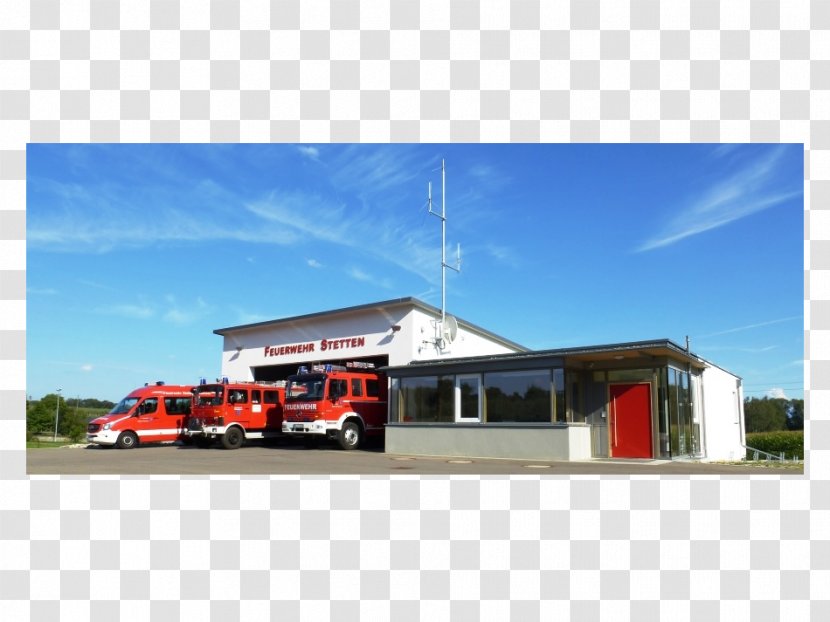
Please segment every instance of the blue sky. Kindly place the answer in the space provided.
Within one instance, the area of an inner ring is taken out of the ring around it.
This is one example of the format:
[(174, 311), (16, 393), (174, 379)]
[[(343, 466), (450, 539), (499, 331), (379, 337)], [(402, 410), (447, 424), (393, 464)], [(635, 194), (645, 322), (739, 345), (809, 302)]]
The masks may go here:
[(218, 145), (30, 145), (27, 154), (27, 393), (36, 399), (61, 387), (65, 397), (116, 399), (148, 380), (189, 383), (219, 374), (222, 341), (213, 329), (409, 296), (440, 306), (440, 221), (426, 213), (427, 183), (432, 180), (435, 205), (440, 208), (440, 162), (446, 159), (447, 246), (462, 248), (462, 273), (447, 272), (447, 311), (535, 350), (664, 338), (683, 344), (689, 334), (693, 352), (743, 377), (747, 396), (803, 397), (803, 150), (801, 145), (599, 145), (432, 144)]

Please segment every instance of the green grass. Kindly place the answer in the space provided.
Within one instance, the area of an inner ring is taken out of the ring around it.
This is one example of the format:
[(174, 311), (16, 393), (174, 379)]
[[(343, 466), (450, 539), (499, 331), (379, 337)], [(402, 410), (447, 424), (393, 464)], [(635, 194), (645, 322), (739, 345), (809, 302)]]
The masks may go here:
[(764, 461), (764, 460), (755, 461), (749, 460), (744, 461), (722, 461), (712, 462), (716, 464), (757, 467), (758, 469), (779, 470), (790, 470), (803, 472), (804, 466), (803, 462), (781, 462), (777, 460)]
[(26, 447), (29, 448), (53, 448), (60, 447), (77, 444), (70, 440), (59, 440), (56, 442), (49, 440), (44, 440), (42, 441), (34, 439), (36, 440), (27, 440)]

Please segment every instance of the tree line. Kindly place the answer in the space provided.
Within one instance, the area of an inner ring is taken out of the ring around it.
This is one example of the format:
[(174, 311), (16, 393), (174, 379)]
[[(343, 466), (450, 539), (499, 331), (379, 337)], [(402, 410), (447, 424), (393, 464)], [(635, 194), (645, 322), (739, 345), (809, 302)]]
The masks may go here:
[(66, 400), (58, 394), (51, 393), (38, 400), (27, 400), (26, 409), (27, 437), (45, 433), (55, 434), (55, 418), (57, 413), (58, 419), (57, 435), (77, 441), (81, 439), (85, 434), (89, 418), (110, 410), (115, 404), (110, 401), (91, 398)]
[(744, 407), (746, 433), (794, 430), (803, 430), (804, 410), (804, 399), (795, 399), (773, 398), (768, 397), (758, 398), (745, 398)]

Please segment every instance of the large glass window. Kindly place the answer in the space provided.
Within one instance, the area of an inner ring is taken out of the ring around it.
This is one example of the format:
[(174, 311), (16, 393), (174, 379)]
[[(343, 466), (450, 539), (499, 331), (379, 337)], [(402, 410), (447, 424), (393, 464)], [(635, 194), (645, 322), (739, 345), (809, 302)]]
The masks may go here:
[(676, 457), (694, 455), (700, 452), (700, 426), (696, 419), (695, 407), (689, 373), (669, 367), (666, 376), (666, 399), (668, 403), (668, 424), (670, 440), (671, 456)]
[(560, 369), (553, 369), (553, 377), (555, 392), (555, 420), (558, 422), (566, 422), (566, 408), (565, 387), (564, 370)]
[(552, 419), (551, 384), (551, 373), (548, 369), (539, 371), (499, 372), (484, 374), (484, 381), (486, 401), (486, 420), (490, 423), (501, 422), (550, 423)]
[(480, 421), (481, 403), (480, 404), (481, 383), (481, 379), (479, 375), (466, 375), (457, 377), (458, 394), (457, 415), (457, 420), (463, 422), (476, 422)]
[(584, 420), (580, 402), (580, 387), (578, 377), (572, 372), (568, 372), (566, 376), (567, 406), (567, 417), (568, 421), (577, 422)]
[(177, 397), (168, 397), (164, 399), (166, 413), (170, 415), (175, 414), (190, 414), (191, 410), (191, 398)]
[(667, 394), (667, 378), (668, 370), (665, 368), (659, 370), (658, 395), (658, 416), (659, 436), (660, 440), (659, 447), (661, 458), (671, 458), (669, 415), (668, 406), (669, 402)]
[(401, 420), (409, 422), (451, 423), (455, 420), (454, 387), (454, 376), (428, 376), (426, 377), (404, 378), (400, 380), (401, 402)]

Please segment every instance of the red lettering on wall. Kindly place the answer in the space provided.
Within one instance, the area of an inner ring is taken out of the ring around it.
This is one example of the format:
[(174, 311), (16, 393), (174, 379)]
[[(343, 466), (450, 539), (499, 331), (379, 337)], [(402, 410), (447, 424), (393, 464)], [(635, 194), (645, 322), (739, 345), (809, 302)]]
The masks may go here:
[[(263, 357), (274, 357), (313, 353), (316, 349), (316, 342), (309, 342), (305, 343), (277, 346), (264, 346)], [(333, 350), (356, 348), (365, 347), (365, 336), (338, 339), (322, 339), (319, 343), (319, 348), (321, 352)]]

